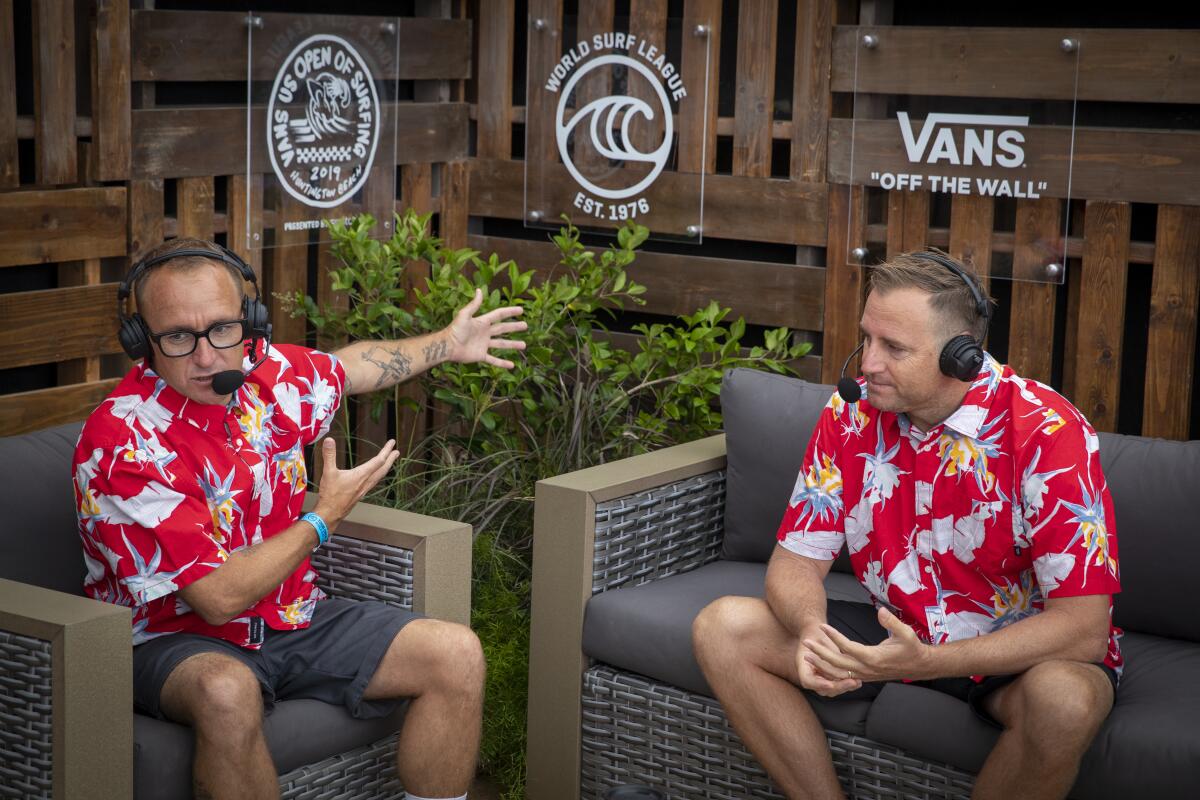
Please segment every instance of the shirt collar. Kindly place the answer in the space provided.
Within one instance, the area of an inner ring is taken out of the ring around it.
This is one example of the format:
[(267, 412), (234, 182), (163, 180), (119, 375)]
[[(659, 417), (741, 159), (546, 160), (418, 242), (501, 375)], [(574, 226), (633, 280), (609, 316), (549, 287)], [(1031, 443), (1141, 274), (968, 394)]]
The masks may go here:
[[(217, 435), (225, 436), (225, 421), (231, 406), (198, 403), (187, 398), (171, 387), (149, 366), (143, 362), (139, 367), (138, 381), (150, 394), (151, 399), (155, 400), (170, 413), (173, 418), (183, 420), (201, 430)], [(237, 397), (236, 392), (230, 402)]]
[(982, 425), (987, 418), (991, 403), (995, 395), (995, 390), (1002, 375), (1003, 367), (988, 353), (984, 351), (984, 363), (958, 408), (942, 423), (946, 427), (972, 439), (977, 438)]

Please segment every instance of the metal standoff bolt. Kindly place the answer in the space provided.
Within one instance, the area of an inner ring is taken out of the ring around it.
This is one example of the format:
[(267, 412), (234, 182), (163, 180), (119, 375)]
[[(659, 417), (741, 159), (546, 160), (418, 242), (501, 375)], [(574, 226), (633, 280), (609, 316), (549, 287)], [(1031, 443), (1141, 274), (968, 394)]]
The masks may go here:
[(253, 240), (257, 242), (260, 238), (260, 234), (256, 231), (253, 235)]
[(537, 18), (533, 20), (533, 26), (535, 30), (541, 31), (547, 28), (547, 21), (543, 18)]
[(257, 29), (262, 29), (264, 25), (263, 17), (251, 14), (249, 14), (245, 17), (244, 21), (247, 26)]
[(864, 262), (868, 255), (868, 249), (862, 246), (854, 248), (851, 252), (851, 256), (860, 263)]
[(542, 212), (538, 210), (532, 210), (528, 212), (528, 219), (533, 222), (537, 222), (541, 220), (543, 216)]
[(1065, 53), (1074, 53), (1078, 48), (1078, 40), (1071, 38), (1065, 38), (1060, 41), (1060, 49)]
[(874, 49), (879, 43), (878, 37), (872, 34), (864, 34), (861, 39), (861, 44), (867, 49)]
[(693, 35), (697, 37), (707, 37), (710, 33), (711, 29), (709, 25), (703, 24), (698, 24), (693, 31)]
[(694, 238), (700, 235), (702, 229), (701, 226), (692, 224), (686, 227), (686, 233), (690, 238)]
[(397, 30), (397, 26), (395, 22), (392, 21), (382, 22), (380, 28), (382, 32), (388, 35), (394, 35)]
[(1052, 279), (1056, 279), (1061, 276), (1063, 271), (1062, 267), (1059, 263), (1053, 262), (1045, 266), (1046, 276)]

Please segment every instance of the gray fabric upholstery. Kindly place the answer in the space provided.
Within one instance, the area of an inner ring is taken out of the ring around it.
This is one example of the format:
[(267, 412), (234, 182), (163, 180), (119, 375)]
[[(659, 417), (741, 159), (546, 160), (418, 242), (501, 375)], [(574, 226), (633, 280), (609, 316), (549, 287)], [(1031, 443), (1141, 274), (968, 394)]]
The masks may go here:
[(1115, 624), (1137, 631), (1200, 642), (1200, 616), (1189, 611), (1195, 600), (1191, 592), (1195, 564), (1200, 561), (1200, 527), (1196, 522), (1197, 489), (1200, 472), (1200, 441), (1181, 442), (1100, 433), (1100, 456), (1114, 502), (1122, 588), (1114, 603)]
[(0, 438), (0, 508), (5, 509), (0, 524), (0, 577), (82, 596), (85, 570), (80, 548), (71, 469), (72, 455), (83, 423), (76, 422), (19, 436)]
[[(398, 730), (402, 724), (406, 706), (402, 706), (391, 716), (363, 721), (354, 720), (344, 708), (314, 700), (292, 700), (277, 703), (273, 712), (265, 718), (264, 729), (277, 772), (282, 775), (296, 768), (379, 740)], [(190, 800), (193, 747), (193, 733), (189, 727), (135, 713), (134, 718), (134, 797), (138, 800)]]
[[(615, 667), (644, 675), (696, 693), (712, 696), (712, 692), (694, 658), (691, 641), (691, 625), (697, 614), (711, 602), (725, 595), (763, 597), (766, 565), (746, 562), (717, 561), (692, 571), (637, 586), (607, 591), (592, 597), (587, 606), (583, 634), (583, 649), (588, 656)], [(869, 703), (865, 701), (832, 702), (813, 695), (814, 705), (825, 726), (848, 733), (863, 733)], [(865, 600), (866, 594), (851, 576), (831, 572), (829, 594), (840, 599)]]
[(812, 431), (834, 388), (754, 369), (738, 368), (725, 372), (721, 392), (721, 401), (727, 448), (727, 488), (725, 530), (722, 557), (728, 560), (766, 562), (775, 544), (775, 536), (796, 480)]

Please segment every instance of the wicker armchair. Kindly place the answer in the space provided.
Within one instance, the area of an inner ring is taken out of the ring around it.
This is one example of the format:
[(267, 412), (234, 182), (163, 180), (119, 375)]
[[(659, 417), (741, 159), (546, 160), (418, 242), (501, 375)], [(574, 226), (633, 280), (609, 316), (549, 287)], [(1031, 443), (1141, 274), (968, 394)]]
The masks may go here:
[[(590, 597), (621, 587), (638, 585), (695, 570), (720, 558), (725, 508), (725, 435), (721, 435), (539, 482), (536, 497), (529, 705), (528, 797), (532, 800), (598, 800), (611, 787), (632, 782), (655, 786), (672, 798), (723, 800), (737, 798), (783, 798), (729, 725), (720, 704), (712, 698), (587, 658), (582, 647), (585, 607)], [(827, 728), (838, 774), (852, 798), (936, 797), (967, 798), (974, 776), (947, 765), (930, 763), (894, 747)]]
[[(76, 545), (72, 561), (70, 535), (76, 538), (68, 462), (80, 425), (70, 425), (0, 441), (0, 492), (9, 509), (22, 492), (39, 492), (32, 512), (45, 527), (17, 531), (11, 517), (0, 530), (0, 798), (117, 798), (176, 795), (176, 788), (147, 784), (143, 771), (160, 768), (154, 748), (181, 750), (171, 755), (190, 765), (191, 729), (133, 713), (129, 609), (78, 596), (83, 564)], [(360, 503), (314, 559), (323, 590), (332, 596), (379, 600), (464, 624), (469, 621), (471, 538), (470, 525)], [(267, 739), (281, 771), (280, 786), (284, 798), (392, 798), (403, 792), (393, 772), (400, 713), (380, 721), (355, 721), (337, 707), (300, 700), (281, 703), (267, 721)], [(288, 721), (313, 712), (314, 703), (338, 731), (313, 736), (300, 754), (292, 742), (290, 759), (278, 757), (279, 740), (289, 739)], [(63, 562), (47, 578), (46, 563)], [(353, 747), (338, 749), (338, 742), (358, 742)]]

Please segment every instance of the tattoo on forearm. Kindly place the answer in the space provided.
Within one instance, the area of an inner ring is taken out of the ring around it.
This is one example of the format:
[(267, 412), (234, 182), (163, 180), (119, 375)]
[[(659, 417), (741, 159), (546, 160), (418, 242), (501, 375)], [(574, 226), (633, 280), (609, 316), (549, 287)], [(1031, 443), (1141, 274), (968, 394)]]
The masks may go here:
[(379, 367), (381, 371), (374, 388), (377, 389), (397, 383), (412, 374), (411, 365), (411, 358), (399, 350), (391, 350), (373, 345), (369, 350), (362, 354), (362, 360), (375, 365)]
[(439, 340), (427, 345), (423, 348), (423, 354), (427, 363), (431, 363), (445, 357), (448, 352), (448, 343), (444, 340)]

